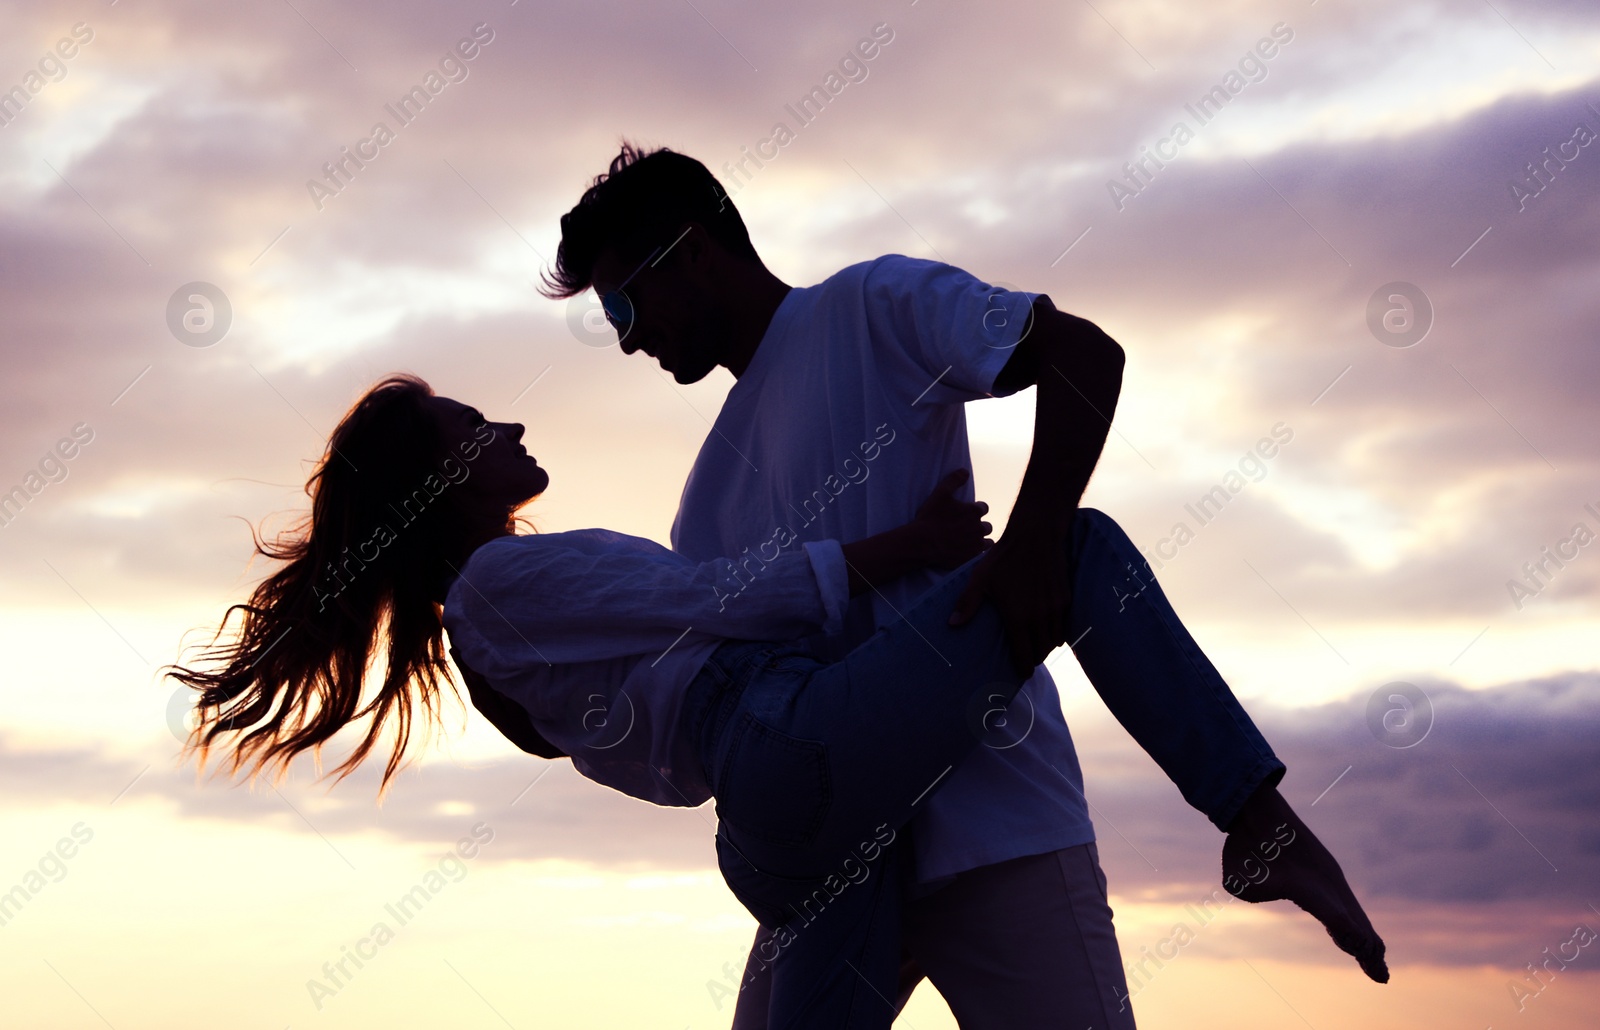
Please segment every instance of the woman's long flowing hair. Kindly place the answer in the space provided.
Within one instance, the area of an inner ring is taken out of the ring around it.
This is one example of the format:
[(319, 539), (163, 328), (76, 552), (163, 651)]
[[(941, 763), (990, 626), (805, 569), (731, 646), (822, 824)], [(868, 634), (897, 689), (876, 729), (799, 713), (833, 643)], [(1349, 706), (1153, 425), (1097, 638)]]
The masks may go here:
[[(252, 775), (275, 770), (280, 781), (294, 756), (311, 749), (320, 773), (320, 749), (341, 727), (371, 715), (366, 736), (335, 770), (337, 783), (363, 762), (393, 718), (396, 738), (379, 786), (380, 800), (400, 766), (411, 736), (415, 683), (430, 733), (443, 683), (451, 685), (437, 597), (450, 572), (466, 559), (471, 527), (500, 518), (509, 530), (512, 512), (476, 511), (460, 487), (478, 450), (462, 442), (459, 458), (425, 402), (434, 393), (426, 382), (411, 375), (392, 375), (365, 393), (336, 427), (305, 489), (313, 501), (308, 518), (271, 542), (251, 530), (257, 553), (283, 564), (255, 588), (248, 602), (229, 607), (215, 636), (199, 657), (201, 667), (169, 666), (167, 675), (199, 691), (196, 725), (185, 744), (184, 757), (198, 751), (200, 770), (217, 738), (232, 734), (230, 774), (247, 765)], [(367, 672), (381, 657), (385, 661), (381, 686), (370, 702), (358, 711)], [(237, 613), (239, 629), (230, 642), (218, 644)]]

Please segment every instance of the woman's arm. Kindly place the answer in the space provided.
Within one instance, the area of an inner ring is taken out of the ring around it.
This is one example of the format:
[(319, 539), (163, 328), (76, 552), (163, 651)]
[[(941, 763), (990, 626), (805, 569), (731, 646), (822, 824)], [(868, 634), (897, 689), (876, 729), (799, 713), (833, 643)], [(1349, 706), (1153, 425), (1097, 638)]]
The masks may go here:
[(495, 675), (531, 666), (603, 660), (641, 654), (662, 655), (686, 638), (786, 639), (835, 630), (843, 618), (847, 597), (921, 568), (955, 568), (989, 547), (986, 504), (957, 501), (953, 494), (971, 474), (965, 469), (946, 475), (907, 525), (844, 546), (833, 540), (808, 542), (772, 557), (749, 555), (739, 562), (724, 558), (696, 564), (650, 541), (596, 530), (492, 541), (475, 553), (451, 590), (443, 618), (453, 639), (482, 641), (483, 647), (464, 647), (484, 674)]
[(967, 469), (958, 469), (945, 476), (919, 509), (912, 521), (888, 531), (842, 546), (849, 573), (849, 589), (852, 596), (922, 568), (953, 569), (988, 549), (994, 543), (987, 538), (993, 527), (983, 519), (989, 508), (984, 502), (967, 503), (957, 500), (953, 494), (971, 477)]
[(543, 737), (534, 725), (527, 711), (520, 705), (494, 688), (486, 679), (467, 664), (454, 646), (448, 650), (469, 692), (474, 707), (490, 721), (507, 739), (526, 752), (548, 759), (566, 758), (566, 753)]
[(474, 668), (492, 678), (537, 665), (567, 664), (649, 654), (654, 659), (676, 646), (713, 638), (781, 640), (838, 630), (848, 602), (848, 572), (837, 540), (809, 541), (772, 555), (747, 552), (738, 563), (725, 557), (698, 564), (648, 540), (596, 529), (496, 539), (476, 551), (452, 586), (444, 610), (444, 624)]

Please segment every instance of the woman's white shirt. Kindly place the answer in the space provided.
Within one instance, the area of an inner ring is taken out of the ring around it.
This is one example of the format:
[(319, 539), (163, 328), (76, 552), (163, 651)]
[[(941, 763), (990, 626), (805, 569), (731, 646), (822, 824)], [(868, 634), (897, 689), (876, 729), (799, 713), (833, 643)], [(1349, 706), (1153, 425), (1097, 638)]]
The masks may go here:
[(727, 639), (784, 640), (840, 631), (849, 600), (847, 567), (836, 540), (808, 542), (768, 560), (748, 552), (738, 564), (724, 557), (698, 564), (650, 540), (600, 529), (500, 537), (475, 551), (449, 588), (443, 614), (444, 625), (465, 662), (526, 709), (541, 735), (570, 755), (581, 774), (635, 797), (660, 805), (695, 806), (711, 797), (692, 744), (678, 727), (685, 691), (713, 650)]

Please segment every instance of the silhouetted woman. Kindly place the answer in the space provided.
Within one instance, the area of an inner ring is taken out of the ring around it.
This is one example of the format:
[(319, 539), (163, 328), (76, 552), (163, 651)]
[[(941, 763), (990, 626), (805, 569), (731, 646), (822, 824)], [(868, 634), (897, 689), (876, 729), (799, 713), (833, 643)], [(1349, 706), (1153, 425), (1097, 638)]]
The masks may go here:
[[(717, 799), (719, 865), (732, 891), (773, 935), (762, 958), (773, 966), (770, 1026), (888, 1027), (899, 959), (900, 829), (919, 803), (976, 743), (986, 714), (1004, 705), (1020, 685), (992, 605), (959, 629), (947, 624), (974, 560), (987, 546), (986, 506), (953, 499), (965, 470), (949, 475), (909, 524), (864, 541), (796, 543), (782, 535), (727, 559), (697, 565), (650, 541), (602, 530), (516, 535), (513, 513), (549, 485), (548, 475), (520, 444), (522, 425), (487, 422), (478, 410), (435, 394), (418, 378), (396, 375), (371, 388), (339, 423), (306, 488), (313, 502), (308, 522), (284, 539), (255, 542), (259, 552), (282, 563), (222, 623), (239, 616), (236, 635), (170, 675), (200, 691), (190, 748), (205, 757), (219, 741), (230, 751), (232, 769), (285, 772), (294, 755), (320, 747), (350, 722), (371, 718), (366, 734), (335, 771), (342, 780), (394, 729), (379, 794), (401, 765), (419, 701), (430, 726), (448, 676), (446, 627), (476, 706), (528, 751), (570, 755), (584, 775), (646, 800), (676, 806)], [(850, 594), (924, 566), (961, 569), (841, 662), (825, 665), (794, 640), (838, 628)], [(378, 691), (362, 705), (367, 670), (379, 664)]]

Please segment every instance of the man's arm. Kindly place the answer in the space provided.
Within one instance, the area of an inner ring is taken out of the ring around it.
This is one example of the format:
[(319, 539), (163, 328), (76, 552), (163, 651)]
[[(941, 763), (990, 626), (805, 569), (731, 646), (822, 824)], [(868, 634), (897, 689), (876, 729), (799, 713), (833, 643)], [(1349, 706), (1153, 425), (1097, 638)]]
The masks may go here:
[(1039, 664), (1063, 638), (1071, 602), (1070, 579), (1063, 543), (1108, 434), (1120, 391), (1124, 359), (1123, 348), (1091, 322), (1056, 310), (1046, 297), (1033, 302), (1030, 324), (994, 383), (996, 393), (1007, 393), (1032, 384), (1036, 389), (1036, 414), (1033, 444), (1027, 469), (1004, 534), (979, 565), (951, 620), (957, 625), (968, 620), (985, 596), (993, 600), (1004, 619), (1015, 665), (1020, 672)]

